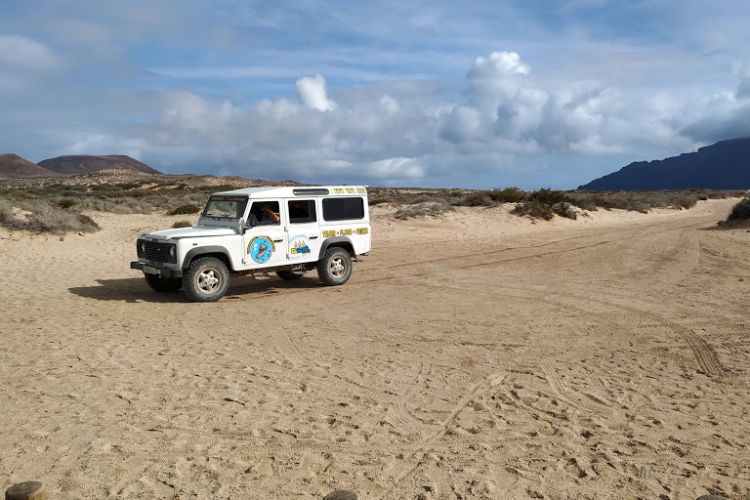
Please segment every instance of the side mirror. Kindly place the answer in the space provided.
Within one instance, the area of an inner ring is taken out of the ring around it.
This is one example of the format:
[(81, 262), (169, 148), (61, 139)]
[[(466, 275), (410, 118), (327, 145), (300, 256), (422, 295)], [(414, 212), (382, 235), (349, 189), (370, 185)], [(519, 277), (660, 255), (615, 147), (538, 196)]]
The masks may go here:
[(247, 219), (246, 226), (248, 228), (252, 228), (256, 227), (258, 224), (257, 218), (253, 213), (249, 214)]

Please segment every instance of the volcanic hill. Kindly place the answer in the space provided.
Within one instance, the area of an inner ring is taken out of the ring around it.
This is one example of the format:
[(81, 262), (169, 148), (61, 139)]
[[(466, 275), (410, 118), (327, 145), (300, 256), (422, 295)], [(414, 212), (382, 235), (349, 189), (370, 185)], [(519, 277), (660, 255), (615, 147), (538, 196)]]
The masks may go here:
[(62, 174), (82, 175), (104, 170), (112, 170), (135, 171), (150, 174), (160, 174), (162, 173), (145, 164), (126, 155), (69, 155), (44, 160), (39, 162), (39, 166), (57, 173)]
[(59, 175), (56, 173), (31, 162), (15, 154), (0, 154), (0, 178), (16, 178), (46, 176), (48, 177)]
[(578, 189), (597, 190), (622, 190), (626, 191), (647, 190), (676, 190), (694, 188), (700, 188), (730, 190), (750, 189), (750, 137), (723, 141), (701, 148), (696, 152), (683, 154), (662, 160), (634, 162), (616, 172), (607, 175), (579, 187)]

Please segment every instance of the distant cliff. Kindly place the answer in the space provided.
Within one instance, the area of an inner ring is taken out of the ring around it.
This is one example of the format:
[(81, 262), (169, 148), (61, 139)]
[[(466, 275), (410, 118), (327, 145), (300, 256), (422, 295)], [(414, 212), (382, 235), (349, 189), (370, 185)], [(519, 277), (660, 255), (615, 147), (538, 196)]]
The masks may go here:
[(700, 148), (697, 152), (683, 154), (665, 159), (645, 162), (635, 162), (615, 172), (581, 186), (577, 189), (602, 190), (672, 190), (694, 188), (707, 188), (733, 190), (750, 189), (750, 138), (742, 138), (722, 141), (707, 147)]

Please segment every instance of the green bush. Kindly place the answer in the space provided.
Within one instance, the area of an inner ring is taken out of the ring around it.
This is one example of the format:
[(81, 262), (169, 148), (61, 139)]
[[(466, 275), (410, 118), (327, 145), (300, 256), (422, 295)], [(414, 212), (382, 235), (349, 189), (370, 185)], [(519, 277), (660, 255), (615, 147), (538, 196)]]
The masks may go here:
[(70, 208), (76, 205), (78, 203), (74, 200), (69, 198), (62, 198), (64, 199), (60, 199), (57, 203), (58, 206), (65, 209)]
[(471, 206), (494, 206), (498, 203), (494, 201), (487, 195), (487, 191), (482, 191), (470, 194), (465, 197), (466, 205)]
[(750, 198), (744, 198), (733, 207), (728, 217), (728, 220), (745, 220), (750, 219)]
[(553, 190), (548, 188), (546, 189), (542, 188), (541, 190), (531, 192), (527, 197), (527, 200), (534, 201), (551, 206), (555, 204), (565, 202), (570, 203), (573, 201), (565, 192)]
[(525, 199), (526, 193), (518, 188), (516, 187), (510, 187), (500, 190), (496, 189), (486, 192), (486, 195), (492, 200), (501, 203), (517, 203), (522, 201)]
[(193, 225), (190, 221), (186, 220), (181, 220), (176, 222), (175, 222), (172, 227), (173, 228), (178, 228), (193, 227)]
[(195, 214), (201, 212), (202, 208), (197, 205), (193, 204), (187, 204), (178, 207), (169, 212), (168, 211), (168, 215), (186, 215)]
[(511, 213), (518, 215), (524, 215), (536, 219), (551, 220), (554, 216), (554, 212), (550, 206), (534, 199), (529, 201), (526, 201), (517, 205)]

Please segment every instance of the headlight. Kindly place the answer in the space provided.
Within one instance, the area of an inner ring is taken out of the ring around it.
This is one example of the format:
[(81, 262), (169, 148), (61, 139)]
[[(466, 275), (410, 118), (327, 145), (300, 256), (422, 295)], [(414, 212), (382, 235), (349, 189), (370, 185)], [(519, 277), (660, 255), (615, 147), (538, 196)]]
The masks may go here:
[(146, 244), (145, 242), (141, 242), (140, 245), (140, 252), (145, 254), (146, 252)]
[(176, 246), (174, 245), (170, 245), (168, 249), (168, 251), (170, 258), (175, 259), (176, 259)]

